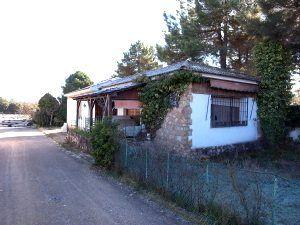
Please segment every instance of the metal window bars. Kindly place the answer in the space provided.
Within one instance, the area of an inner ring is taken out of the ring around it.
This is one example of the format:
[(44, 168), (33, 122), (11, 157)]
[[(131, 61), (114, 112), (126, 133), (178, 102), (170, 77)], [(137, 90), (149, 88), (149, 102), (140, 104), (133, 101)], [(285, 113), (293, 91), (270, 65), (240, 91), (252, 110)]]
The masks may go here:
[(211, 99), (211, 127), (217, 128), (218, 127), (224, 127), (243, 126), (247, 126), (248, 122), (248, 98), (241, 98), (222, 96), (212, 96)]

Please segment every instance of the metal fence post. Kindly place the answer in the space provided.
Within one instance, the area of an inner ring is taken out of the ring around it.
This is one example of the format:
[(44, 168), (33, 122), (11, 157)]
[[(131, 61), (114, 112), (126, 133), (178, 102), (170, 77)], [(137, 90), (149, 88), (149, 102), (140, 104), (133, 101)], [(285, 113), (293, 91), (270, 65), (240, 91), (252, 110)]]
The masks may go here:
[(125, 139), (125, 166), (127, 169), (128, 161), (128, 145), (126, 137)]
[(278, 180), (276, 176), (274, 176), (273, 192), (273, 198), (272, 213), (272, 225), (276, 225), (276, 200), (278, 185)]
[(205, 188), (207, 200), (209, 199), (210, 186), (209, 183), (209, 163), (206, 164), (205, 180), (206, 184), (206, 188)]
[(145, 176), (147, 180), (148, 177), (148, 152), (146, 147), (145, 150), (146, 151), (145, 154)]
[(169, 176), (170, 162), (170, 154), (168, 151), (167, 156), (167, 179), (166, 177), (167, 181), (166, 179), (167, 183), (167, 189), (169, 186)]
[(209, 165), (207, 162), (206, 167), (206, 172), (205, 174), (206, 178), (206, 182), (208, 186), (209, 182)]

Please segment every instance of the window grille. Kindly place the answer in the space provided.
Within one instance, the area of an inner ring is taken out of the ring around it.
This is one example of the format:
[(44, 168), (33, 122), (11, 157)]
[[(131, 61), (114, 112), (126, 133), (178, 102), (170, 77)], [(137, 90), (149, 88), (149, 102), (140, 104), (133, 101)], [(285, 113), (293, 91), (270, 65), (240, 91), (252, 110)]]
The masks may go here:
[(243, 126), (247, 126), (248, 118), (248, 98), (237, 98), (218, 96), (212, 96), (211, 101), (211, 127), (224, 127)]

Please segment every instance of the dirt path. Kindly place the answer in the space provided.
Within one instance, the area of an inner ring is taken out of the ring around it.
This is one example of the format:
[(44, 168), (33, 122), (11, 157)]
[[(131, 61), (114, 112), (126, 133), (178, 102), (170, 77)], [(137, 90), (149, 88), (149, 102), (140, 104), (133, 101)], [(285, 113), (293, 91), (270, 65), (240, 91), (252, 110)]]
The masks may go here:
[(24, 128), (4, 128), (0, 127), (0, 225), (63, 225), (67, 224), (74, 225), (88, 225), (92, 224), (103, 225), (121, 224), (128, 225), (169, 225), (190, 224), (178, 216), (166, 209), (134, 193), (129, 189), (113, 181), (108, 180), (106, 177), (102, 177), (90, 170), (89, 165), (82, 160), (77, 160), (59, 150), (55, 143), (36, 130)]

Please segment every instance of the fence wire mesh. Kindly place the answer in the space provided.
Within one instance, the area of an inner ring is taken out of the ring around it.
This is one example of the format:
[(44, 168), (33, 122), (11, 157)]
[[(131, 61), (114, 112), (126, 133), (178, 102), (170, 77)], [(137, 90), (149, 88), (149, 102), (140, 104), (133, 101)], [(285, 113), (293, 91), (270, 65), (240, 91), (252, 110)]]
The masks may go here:
[(117, 158), (117, 162), (122, 171), (128, 174), (137, 180), (157, 190), (178, 203), (182, 206), (189, 209), (199, 211), (208, 206), (216, 206), (224, 210), (231, 215), (236, 215), (245, 222), (254, 224), (259, 221), (263, 224), (270, 224), (275, 225), (283, 224), (296, 225), (300, 224), (299, 213), (300, 199), (300, 183), (299, 179), (292, 182), (273, 174), (264, 172), (247, 169), (243, 166), (208, 162), (204, 162), (194, 158), (186, 157), (160, 149), (153, 149), (134, 144), (129, 144), (127, 139), (121, 140), (121, 147)]

